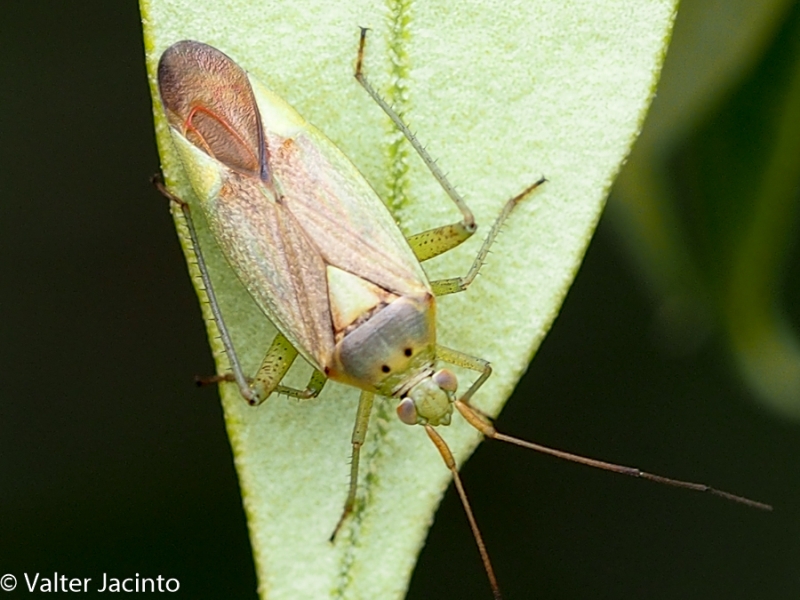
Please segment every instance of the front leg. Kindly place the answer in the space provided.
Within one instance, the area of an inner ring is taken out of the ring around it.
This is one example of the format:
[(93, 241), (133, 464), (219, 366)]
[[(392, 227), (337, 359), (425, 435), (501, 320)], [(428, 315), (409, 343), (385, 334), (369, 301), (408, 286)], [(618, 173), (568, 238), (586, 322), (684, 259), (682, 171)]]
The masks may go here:
[(471, 398), (490, 376), (492, 372), (492, 368), (490, 363), (484, 359), (472, 356), (453, 349), (442, 346), (437, 344), (436, 349), (438, 359), (451, 364), (482, 373), (479, 377), (470, 387), (457, 401), (468, 404)]

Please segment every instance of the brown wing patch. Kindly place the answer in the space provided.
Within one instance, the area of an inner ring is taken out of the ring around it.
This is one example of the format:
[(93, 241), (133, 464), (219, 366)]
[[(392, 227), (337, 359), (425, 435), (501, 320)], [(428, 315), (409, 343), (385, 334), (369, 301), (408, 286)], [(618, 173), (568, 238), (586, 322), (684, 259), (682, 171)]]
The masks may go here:
[(205, 44), (187, 40), (175, 44), (166, 50), (160, 60), (158, 70), (159, 90), (169, 123), (191, 142), (228, 167), (253, 177), (263, 177), (263, 132), (254, 95), (245, 71), (219, 50)]

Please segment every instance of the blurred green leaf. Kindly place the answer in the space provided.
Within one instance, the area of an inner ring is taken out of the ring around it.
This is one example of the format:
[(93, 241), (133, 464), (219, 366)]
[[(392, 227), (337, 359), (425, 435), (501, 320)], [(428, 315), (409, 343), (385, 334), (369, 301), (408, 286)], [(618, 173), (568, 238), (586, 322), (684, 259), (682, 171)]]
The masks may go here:
[(800, 165), (800, 4), (785, 2), (716, 4), (696, 1), (683, 3), (660, 91), (643, 133), (616, 186), (612, 211), (623, 231), (629, 247), (661, 303), (661, 329), (676, 347), (686, 349), (702, 341), (713, 331), (726, 342), (739, 369), (757, 397), (783, 414), (800, 417), (800, 348), (782, 307), (783, 274), (794, 246)]

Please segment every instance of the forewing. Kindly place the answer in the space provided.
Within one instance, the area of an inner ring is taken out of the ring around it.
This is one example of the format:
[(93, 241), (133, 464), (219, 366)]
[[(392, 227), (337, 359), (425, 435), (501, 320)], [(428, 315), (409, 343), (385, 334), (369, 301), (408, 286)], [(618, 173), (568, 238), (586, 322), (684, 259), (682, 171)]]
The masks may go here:
[(302, 118), (292, 107), (251, 77), (252, 86), (260, 109), (270, 167), (286, 208), (294, 214), (308, 236), (328, 263), (365, 279), (399, 295), (429, 292), (426, 276), (391, 214), (363, 176), (346, 156), (321, 132)]
[(184, 41), (171, 46), (162, 56), (159, 66), (159, 88), (170, 124), (189, 150), (187, 170), (215, 238), (233, 269), (264, 312), (305, 357), (318, 367), (324, 367), (334, 344), (325, 266), (333, 265), (397, 295), (418, 295), (431, 293), (425, 275), (388, 210), (353, 164), (322, 134), (281, 99), (261, 86), (226, 55), (203, 43)]
[[(296, 218), (279, 203), (270, 179), (260, 114), (246, 73), (225, 54), (200, 42), (184, 41), (171, 46), (161, 57), (158, 74), (160, 92), (167, 116), (178, 141), (190, 178), (210, 227), (227, 260), (261, 308), (279, 329), (308, 360), (321, 367), (319, 358), (330, 354), (333, 344), (324, 261)], [(209, 179), (219, 184), (207, 185)]]
[(273, 135), (267, 128), (267, 143), (271, 150), (271, 164), (275, 178), (280, 184), (286, 206), (294, 215), (327, 263), (347, 271), (398, 295), (418, 294), (428, 289), (425, 276), (405, 239), (388, 211), (375, 192), (347, 158), (329, 141), (309, 126), (309, 129), (282, 143), (279, 148), (272, 147)]
[(231, 174), (217, 200), (208, 206), (209, 224), (220, 246), (224, 248), (226, 257), (247, 289), (274, 324), (312, 364), (323, 368), (322, 358), (328, 355), (333, 347), (333, 336), (327, 290), (325, 262), (294, 216), (271, 197), (266, 189), (255, 179)]
[(249, 176), (262, 177), (265, 163), (262, 129), (254, 95), (246, 73), (229, 57), (213, 47), (198, 42), (186, 40), (175, 44), (166, 50), (159, 61), (158, 76), (160, 94), (170, 124), (193, 144), (228, 167)]

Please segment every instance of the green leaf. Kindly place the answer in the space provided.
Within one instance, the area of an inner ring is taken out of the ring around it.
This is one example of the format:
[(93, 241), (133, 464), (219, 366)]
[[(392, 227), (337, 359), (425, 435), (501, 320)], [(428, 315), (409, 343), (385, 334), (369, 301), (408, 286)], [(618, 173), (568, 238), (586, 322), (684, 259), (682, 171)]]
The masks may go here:
[[(141, 0), (151, 90), (156, 100), (155, 67), (162, 50), (180, 39), (196, 39), (218, 47), (287, 100), (347, 153), (393, 210), (406, 233), (457, 220), (457, 212), (419, 160), (353, 78), (359, 24), (371, 27), (366, 60), (366, 76), (396, 105), (467, 200), (485, 231), (507, 199), (544, 174), (550, 181), (512, 215), (480, 276), (468, 291), (439, 301), (439, 342), (491, 361), (496, 371), (473, 401), (484, 412), (497, 414), (555, 318), (599, 218), (609, 187), (639, 130), (658, 75), (675, 8), (673, 1), (640, 0), (634, 3), (494, 2), (371, 3), (158, 1)], [(222, 385), (223, 403), (257, 565), (262, 598), (402, 598), (438, 502), (449, 483), (450, 475), (422, 429), (401, 424), (390, 401), (378, 400), (363, 455), (358, 509), (332, 545), (328, 540), (342, 508), (347, 489), (351, 434), (358, 396), (354, 389), (330, 383), (318, 399), (302, 402), (274, 396), (256, 410), (246, 405), (233, 385)], [(245, 368), (255, 371), (274, 331), (228, 268), (201, 219), (197, 218), (202, 244), (222, 310)], [(153, 100), (164, 175), (180, 194), (191, 195), (170, 142), (159, 101)], [(480, 245), (479, 236), (426, 266), (432, 278), (465, 274)], [(481, 438), (459, 418), (441, 432), (462, 465)], [(222, 373), (228, 367), (215, 327), (206, 310), (210, 342)], [(309, 370), (301, 365), (290, 374), (292, 383), (303, 386)], [(197, 283), (197, 271), (188, 249), (190, 271)], [(182, 241), (187, 240), (181, 219), (177, 219)]]

